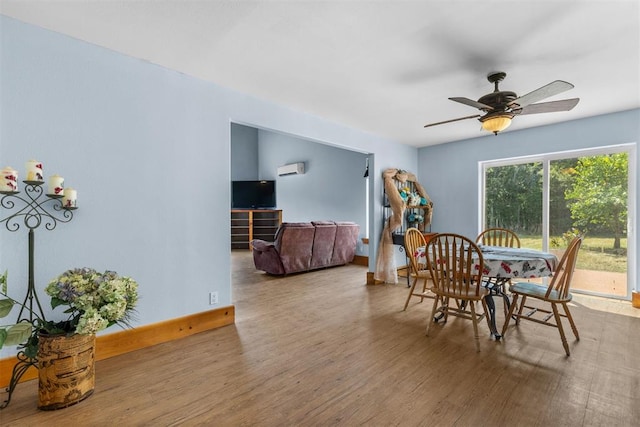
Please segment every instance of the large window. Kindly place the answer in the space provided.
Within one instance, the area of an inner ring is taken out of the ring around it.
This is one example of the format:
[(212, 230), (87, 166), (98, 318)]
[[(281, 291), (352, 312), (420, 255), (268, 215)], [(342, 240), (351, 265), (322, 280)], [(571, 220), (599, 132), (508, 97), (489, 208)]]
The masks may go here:
[(481, 164), (483, 194), (481, 198), (482, 210), (480, 229), (491, 227), (508, 228), (518, 232), (523, 246), (555, 252), (560, 256), (570, 240), (577, 234), (585, 233), (585, 239), (580, 253), (572, 287), (575, 291), (620, 298), (629, 298), (635, 271), (634, 263), (635, 239), (628, 226), (629, 218), (634, 218), (635, 194), (635, 178), (630, 176), (636, 168), (629, 165), (635, 158), (633, 144), (572, 152), (550, 154), (532, 157), (486, 162)]

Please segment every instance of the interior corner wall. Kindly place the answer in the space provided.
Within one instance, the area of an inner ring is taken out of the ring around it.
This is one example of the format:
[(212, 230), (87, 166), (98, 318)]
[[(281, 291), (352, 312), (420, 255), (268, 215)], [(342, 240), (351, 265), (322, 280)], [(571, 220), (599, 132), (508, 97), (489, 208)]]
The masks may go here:
[[(303, 222), (317, 220), (352, 221), (360, 224), (360, 237), (365, 236), (366, 214), (366, 185), (364, 171), (367, 156), (368, 155), (275, 132), (259, 130), (259, 139), (260, 175), (266, 179), (276, 179), (277, 207), (283, 210), (283, 220), (289, 222)], [(298, 162), (305, 163), (305, 174), (277, 176), (277, 167)], [(358, 253), (362, 255), (364, 250), (359, 238)]]
[[(264, 179), (276, 181), (277, 208), (283, 210), (283, 222), (304, 222), (318, 220), (352, 221), (360, 224), (360, 237), (366, 236), (366, 181), (364, 177), (365, 160), (369, 155), (268, 130), (261, 130), (248, 126), (231, 124), (231, 171), (232, 179)], [(305, 173), (300, 175), (277, 176), (277, 168), (281, 165), (303, 162), (305, 166)], [(355, 252), (359, 255), (368, 255), (360, 238)], [(234, 170), (241, 167), (242, 171)]]
[[(377, 160), (369, 175), (377, 198), (370, 200), (370, 270), (381, 229), (381, 171), (387, 167), (417, 168), (417, 149), (393, 141), (245, 94), (131, 57), (0, 15), (0, 164), (14, 166), (22, 175), (24, 162), (33, 159), (43, 162), (45, 178), (57, 173), (65, 177), (65, 184), (78, 190), (78, 206), (72, 221), (50, 230), (39, 228), (35, 233), (35, 285), (41, 297), (47, 282), (68, 268), (81, 267), (113, 270), (138, 280), (140, 297), (134, 327), (232, 305), (230, 235), (231, 123), (254, 124), (257, 128), (277, 131), (371, 155)], [(1, 270), (8, 269), (10, 294), (22, 299), (28, 279), (28, 241), (25, 227), (14, 233), (1, 227), (0, 234)], [(219, 307), (209, 305), (208, 295), (215, 290), (219, 294)], [(45, 314), (52, 320), (59, 320), (60, 310), (55, 315), (44, 302)], [(16, 353), (14, 347), (0, 349), (0, 356)], [(299, 199), (314, 197), (306, 191)], [(361, 166), (352, 173), (363, 174)], [(116, 332), (116, 326), (102, 333)]]
[(263, 179), (259, 174), (259, 168), (258, 129), (234, 123), (231, 123), (231, 180), (237, 180), (241, 181), (248, 180), (256, 180)]

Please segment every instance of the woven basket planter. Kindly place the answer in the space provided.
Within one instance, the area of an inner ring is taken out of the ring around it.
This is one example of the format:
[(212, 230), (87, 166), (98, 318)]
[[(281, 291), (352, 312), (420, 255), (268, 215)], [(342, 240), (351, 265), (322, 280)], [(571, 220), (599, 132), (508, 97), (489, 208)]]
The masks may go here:
[(85, 399), (93, 393), (95, 382), (95, 335), (54, 335), (40, 334), (38, 349), (39, 389), (39, 397), (38, 408), (44, 410), (53, 410), (68, 407)]

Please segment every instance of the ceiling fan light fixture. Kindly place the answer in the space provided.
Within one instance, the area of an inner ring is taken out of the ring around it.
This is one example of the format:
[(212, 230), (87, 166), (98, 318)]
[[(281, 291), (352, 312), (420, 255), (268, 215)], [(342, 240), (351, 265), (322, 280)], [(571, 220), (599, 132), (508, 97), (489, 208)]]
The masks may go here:
[(570, 111), (579, 102), (579, 98), (567, 99), (548, 102), (537, 102), (575, 87), (570, 83), (565, 81), (557, 80), (530, 92), (522, 96), (518, 96), (515, 92), (499, 90), (498, 83), (507, 76), (505, 72), (492, 72), (486, 77), (495, 87), (494, 91), (481, 97), (477, 101), (464, 97), (450, 97), (449, 100), (479, 109), (481, 114), (469, 116), (427, 124), (424, 128), (474, 118), (478, 118), (483, 129), (496, 135), (509, 127), (513, 118), (517, 115), (524, 115), (563, 111)]
[(492, 132), (496, 135), (510, 126), (512, 119), (512, 115), (495, 115), (482, 120), (482, 128), (487, 131)]

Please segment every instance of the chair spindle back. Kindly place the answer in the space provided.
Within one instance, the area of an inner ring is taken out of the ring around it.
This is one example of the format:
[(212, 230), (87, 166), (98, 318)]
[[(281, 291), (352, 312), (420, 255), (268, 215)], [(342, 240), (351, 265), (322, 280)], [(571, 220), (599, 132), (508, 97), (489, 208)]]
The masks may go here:
[(426, 242), (423, 234), (416, 228), (410, 228), (405, 231), (404, 242), (405, 252), (410, 261), (413, 272), (416, 273), (422, 269), (419, 264), (417, 258), (417, 252), (418, 248), (426, 246)]
[(521, 244), (519, 238), (516, 233), (511, 230), (502, 228), (489, 228), (480, 233), (476, 239), (476, 243), (479, 244), (491, 246), (514, 247), (520, 248)]
[(567, 249), (563, 255), (555, 271), (546, 293), (544, 297), (549, 298), (551, 292), (555, 290), (557, 293), (559, 298), (564, 299), (569, 295), (572, 278), (575, 268), (579, 250), (583, 241), (584, 236), (581, 235), (574, 238), (570, 243)]
[(451, 233), (444, 233), (434, 236), (428, 243), (425, 252), (433, 283), (440, 291), (452, 296), (457, 295), (464, 295), (470, 292), (479, 295), (482, 271), (483, 259), (482, 253), (474, 242), (463, 236)]

